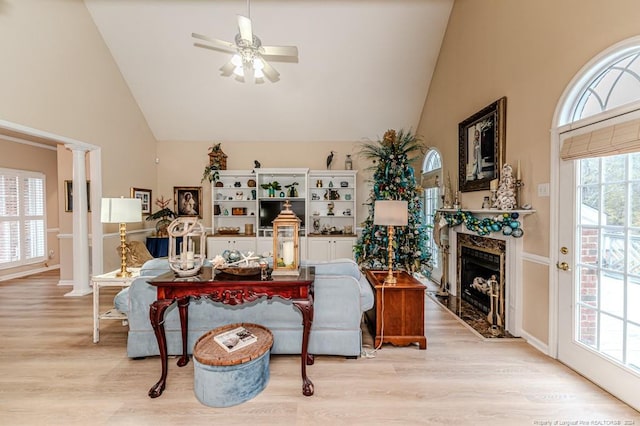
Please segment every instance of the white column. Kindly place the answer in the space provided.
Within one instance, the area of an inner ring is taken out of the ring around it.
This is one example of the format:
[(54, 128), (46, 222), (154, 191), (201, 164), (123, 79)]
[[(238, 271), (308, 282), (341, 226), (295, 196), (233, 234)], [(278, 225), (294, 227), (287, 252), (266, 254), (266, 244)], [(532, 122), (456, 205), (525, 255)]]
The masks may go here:
[[(91, 293), (92, 289), (89, 284), (90, 280), (89, 269), (88, 219), (88, 202), (86, 186), (86, 167), (85, 158), (88, 148), (76, 145), (65, 145), (68, 149), (72, 150), (73, 156), (73, 271), (73, 290), (64, 296), (83, 296)], [(98, 206), (93, 206), (94, 210)]]
[(91, 222), (91, 239), (90, 243), (91, 259), (91, 275), (99, 275), (104, 273), (103, 266), (103, 226), (101, 222), (101, 214), (97, 206), (101, 206), (102, 191), (101, 149), (92, 149), (89, 153), (90, 174), (89, 178), (91, 185), (90, 203), (92, 207)]

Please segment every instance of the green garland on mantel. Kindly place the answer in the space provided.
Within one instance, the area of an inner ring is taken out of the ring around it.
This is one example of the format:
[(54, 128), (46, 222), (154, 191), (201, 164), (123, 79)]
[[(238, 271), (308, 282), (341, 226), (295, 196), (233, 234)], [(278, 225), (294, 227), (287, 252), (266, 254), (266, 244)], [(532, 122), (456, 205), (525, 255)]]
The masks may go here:
[(453, 213), (443, 212), (442, 216), (450, 227), (464, 224), (467, 229), (481, 236), (489, 235), (490, 233), (502, 231), (503, 235), (519, 238), (523, 236), (524, 232), (520, 226), (519, 216), (519, 212), (503, 213), (497, 215), (492, 218), (487, 217), (483, 218), (479, 218), (469, 211), (459, 210)]

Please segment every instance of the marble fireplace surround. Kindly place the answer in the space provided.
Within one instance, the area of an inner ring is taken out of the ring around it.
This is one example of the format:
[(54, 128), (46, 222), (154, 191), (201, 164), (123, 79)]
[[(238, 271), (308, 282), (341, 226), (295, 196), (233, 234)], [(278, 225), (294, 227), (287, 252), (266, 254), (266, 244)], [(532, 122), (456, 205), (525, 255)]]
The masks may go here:
[[(493, 232), (487, 235), (481, 236), (469, 230), (462, 224), (448, 228), (449, 252), (447, 268), (449, 287), (449, 293), (453, 296), (459, 297), (460, 285), (458, 274), (458, 233), (472, 235), (476, 238), (485, 238), (505, 241), (504, 273), (505, 279), (505, 328), (512, 336), (519, 337), (522, 331), (523, 311), (523, 302), (522, 298), (523, 292), (522, 274), (523, 268), (522, 256), (523, 250), (523, 241), (527, 234), (526, 229), (523, 237), (519, 238), (504, 235), (500, 232)], [(471, 211), (476, 217), (491, 217), (504, 212), (493, 210), (482, 210), (478, 211)], [(522, 221), (525, 215), (532, 213), (534, 211), (524, 211), (518, 210)]]

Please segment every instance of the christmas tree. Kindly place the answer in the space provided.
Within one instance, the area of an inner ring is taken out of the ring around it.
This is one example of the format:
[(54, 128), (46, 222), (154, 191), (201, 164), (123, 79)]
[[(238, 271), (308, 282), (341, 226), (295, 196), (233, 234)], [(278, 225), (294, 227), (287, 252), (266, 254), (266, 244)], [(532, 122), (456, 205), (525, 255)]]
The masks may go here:
[(374, 225), (374, 206), (376, 200), (399, 200), (408, 202), (408, 226), (396, 227), (393, 242), (393, 267), (412, 272), (425, 272), (431, 269), (429, 262), (430, 254), (427, 245), (428, 237), (424, 217), (421, 189), (416, 183), (414, 170), (410, 163), (414, 158), (410, 156), (422, 149), (417, 138), (409, 132), (389, 130), (384, 134), (383, 140), (375, 143), (367, 143), (363, 145), (360, 155), (373, 161), (372, 189), (368, 203), (370, 212), (363, 224), (362, 233), (354, 248), (356, 260), (361, 267), (378, 270), (388, 269), (388, 230), (386, 226)]

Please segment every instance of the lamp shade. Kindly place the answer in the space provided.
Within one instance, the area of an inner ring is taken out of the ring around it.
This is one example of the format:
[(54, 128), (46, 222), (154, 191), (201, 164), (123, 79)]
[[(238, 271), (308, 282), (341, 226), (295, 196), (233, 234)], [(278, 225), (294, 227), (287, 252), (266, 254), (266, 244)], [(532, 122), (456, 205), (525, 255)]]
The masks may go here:
[(124, 223), (141, 222), (142, 218), (142, 213), (141, 200), (137, 198), (103, 198), (101, 205), (101, 223)]
[(408, 223), (408, 201), (388, 200), (376, 200), (374, 207), (374, 225), (399, 226), (406, 226)]

